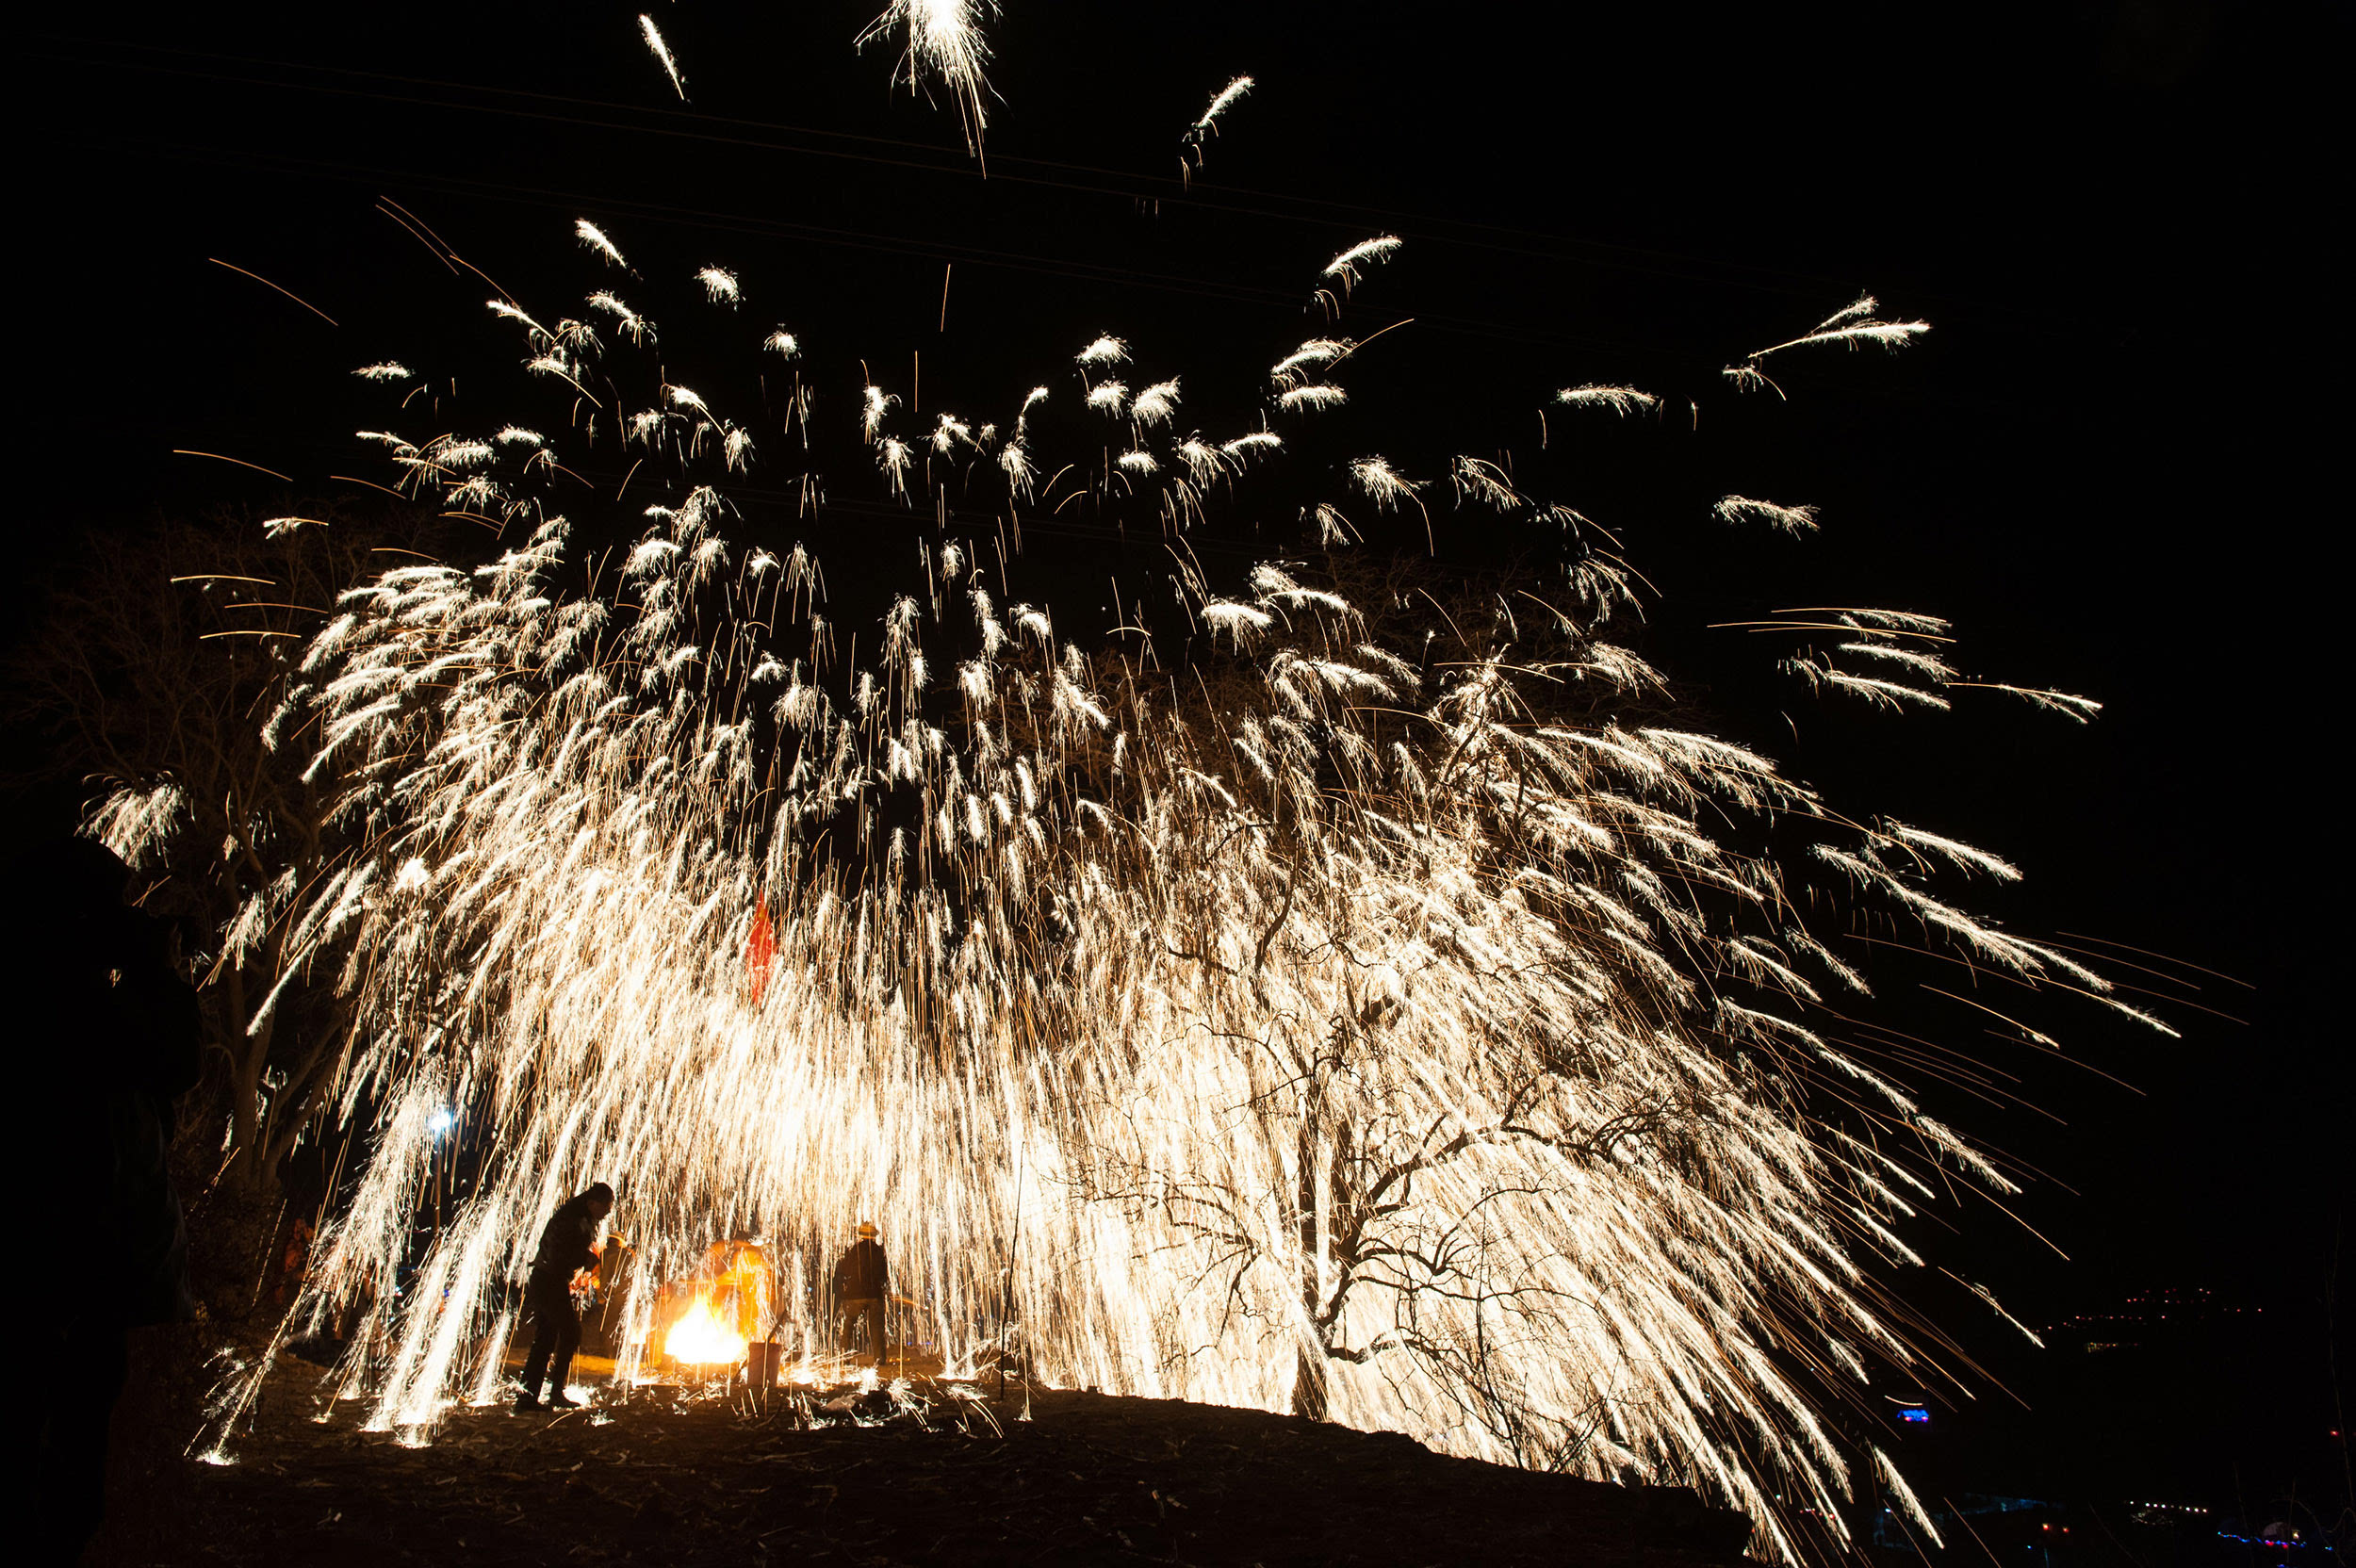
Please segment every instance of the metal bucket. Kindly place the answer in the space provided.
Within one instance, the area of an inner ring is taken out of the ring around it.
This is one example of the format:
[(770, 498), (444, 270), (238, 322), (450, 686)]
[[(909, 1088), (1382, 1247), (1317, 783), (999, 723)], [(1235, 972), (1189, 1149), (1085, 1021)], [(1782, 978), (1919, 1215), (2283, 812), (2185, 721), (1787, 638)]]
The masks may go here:
[(782, 1357), (782, 1347), (775, 1341), (749, 1344), (745, 1371), (748, 1385), (759, 1390), (777, 1387)]

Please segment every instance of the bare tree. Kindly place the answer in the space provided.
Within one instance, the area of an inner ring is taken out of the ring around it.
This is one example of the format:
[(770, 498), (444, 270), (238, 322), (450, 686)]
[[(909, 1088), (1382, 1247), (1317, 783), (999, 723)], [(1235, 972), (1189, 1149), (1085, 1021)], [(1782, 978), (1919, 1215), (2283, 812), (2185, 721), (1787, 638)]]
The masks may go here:
[(339, 782), (308, 766), (315, 747), (283, 716), (302, 710), (302, 651), (348, 585), (421, 552), (432, 520), (389, 507), (372, 515), (335, 506), (312, 507), (318, 521), (262, 523), (235, 512), (164, 523), (138, 537), (101, 535), (60, 575), (42, 627), (15, 658), (7, 717), (41, 731), (56, 772), (79, 778), (88, 792), (88, 825), (135, 865), (139, 902), (179, 923), (203, 1000), (207, 1049), (206, 1091), (190, 1097), (181, 1138), (221, 1152), (209, 1181), (256, 1197), (275, 1188), (277, 1168), (316, 1117), (340, 1051), (343, 1021), (325, 985), (310, 986), (307, 935), (284, 916), (298, 895), (330, 874), (347, 848), (323, 808)]

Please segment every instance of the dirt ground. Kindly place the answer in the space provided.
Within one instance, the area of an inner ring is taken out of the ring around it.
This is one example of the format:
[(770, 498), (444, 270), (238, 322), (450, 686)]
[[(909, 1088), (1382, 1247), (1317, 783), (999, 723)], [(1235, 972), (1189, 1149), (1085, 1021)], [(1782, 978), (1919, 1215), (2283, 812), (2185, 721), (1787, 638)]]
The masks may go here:
[(1015, 1386), (997, 1403), (991, 1386), (909, 1380), (900, 1398), (854, 1389), (596, 1388), (590, 1408), (560, 1414), (479, 1407), (452, 1411), (425, 1447), (363, 1429), (364, 1403), (325, 1404), (319, 1367), (289, 1361), (273, 1377), (233, 1465), (203, 1465), (179, 1457), (175, 1436), (140, 1420), (137, 1388), (120, 1418), (107, 1521), (88, 1560), (95, 1564), (1085, 1564), (1144, 1561), (1207, 1565), (1540, 1564), (1684, 1568), (1738, 1561), (1745, 1522), (1676, 1489), (1628, 1490), (1439, 1456), (1411, 1441), (1254, 1412)]

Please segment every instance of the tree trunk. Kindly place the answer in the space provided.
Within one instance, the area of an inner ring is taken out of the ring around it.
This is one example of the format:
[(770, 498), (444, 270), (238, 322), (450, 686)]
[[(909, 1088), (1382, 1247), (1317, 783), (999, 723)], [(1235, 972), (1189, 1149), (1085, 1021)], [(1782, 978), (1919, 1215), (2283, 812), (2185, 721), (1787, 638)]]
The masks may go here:
[(1304, 1348), (1298, 1352), (1296, 1380), (1292, 1400), (1292, 1414), (1321, 1422), (1329, 1420), (1329, 1398), (1324, 1358)]
[(244, 1189), (255, 1188), (260, 1183), (260, 1131), (257, 1106), (261, 1066), (258, 1054), (237, 1062), (231, 1076), (231, 1161), (223, 1176), (226, 1184)]
[[(1316, 1150), (1309, 1119), (1305, 1116), (1295, 1143), (1298, 1170), (1297, 1213), (1301, 1304), (1310, 1323), (1316, 1322), (1322, 1305), (1318, 1261), (1318, 1229)], [(1304, 1346), (1298, 1353), (1292, 1413), (1319, 1422), (1328, 1419), (1329, 1402), (1324, 1357)]]
[(266, 1151), (260, 1097), (275, 1025), (274, 1017), (258, 1037), (249, 1035), (244, 1027), (247, 1018), (245, 978), (242, 965), (233, 965), (229, 973), (229, 1021), (233, 1036), (229, 1053), (233, 1065), (231, 1087), (231, 1160), (222, 1177), (224, 1184), (258, 1195), (267, 1195), (275, 1184)]

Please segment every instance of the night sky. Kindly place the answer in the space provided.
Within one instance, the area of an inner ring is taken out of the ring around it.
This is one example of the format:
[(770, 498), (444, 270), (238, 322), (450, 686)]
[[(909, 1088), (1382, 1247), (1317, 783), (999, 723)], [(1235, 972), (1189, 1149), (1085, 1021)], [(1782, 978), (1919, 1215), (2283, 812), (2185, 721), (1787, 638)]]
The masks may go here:
[[(462, 340), (506, 357), (481, 299), (373, 207), (389, 195), (519, 296), (570, 297), (592, 272), (568, 230), (592, 216), (649, 272), (724, 262), (745, 279), (752, 321), (793, 325), (841, 421), (855, 363), (931, 410), (999, 418), (1101, 330), (1128, 337), (1143, 370), (1184, 373), (1192, 413), (1247, 406), (1256, 371), (1321, 325), (1303, 312), (1315, 270), (1348, 243), (1386, 231), (1408, 244), (1352, 302), (1346, 331), (1413, 318), (1350, 381), (1373, 429), (1417, 421), (1428, 448), (1538, 459), (1536, 408), (1556, 386), (1625, 380), (1670, 398), (1674, 417), (1549, 433), (1551, 492), (1615, 529), (1663, 596), (1643, 644), (1722, 717), (1835, 794), (2010, 857), (2029, 882), (1994, 907), (2022, 934), (2086, 933), (2225, 973), (2192, 998), (2245, 1023), (2173, 1007), (2178, 1042), (2049, 1007), (2073, 1052), (2145, 1093), (2048, 1061), (2003, 1060), (2053, 1116), (1959, 1106), (1955, 1118), (2055, 1175), (2021, 1211), (2076, 1262), (2067, 1266), (1982, 1208), (1950, 1251), (2034, 1324), (2153, 1284), (2203, 1284), (2302, 1322), (2286, 1376), (2321, 1376), (2320, 1298), (2346, 1205), (2347, 1028), (2328, 991), (2345, 975), (2344, 772), (2331, 761), (2346, 502), (2324, 477), (2344, 419), (2345, 267), (2323, 229), (2344, 204), (2345, 6), (2104, 0), (2029, 7), (1608, 8), (1013, 4), (998, 27), (986, 181), (946, 108), (887, 90), (892, 53), (850, 50), (871, 4), (724, 7), (685, 0), (656, 12), (688, 79), (683, 106), (639, 43), (633, 6), (547, 3), (161, 17), (53, 7), (20, 48), (15, 243), (17, 574), (30, 599), (81, 537), (227, 500), (269, 510), (356, 469), (354, 365)], [(1818, 703), (1771, 673), (1781, 645), (1708, 626), (1787, 604), (1889, 604), (1954, 617), (1967, 670), (2101, 698), (2093, 727), (1987, 703), (1944, 719), (1860, 715)], [(1791, 403), (1725, 390), (1721, 365), (1807, 328), (1864, 290), (1936, 329), (1916, 350), (1792, 362)], [(802, 525), (782, 500), (750, 528), (810, 541), (854, 599), (860, 563), (908, 561), (915, 524), (850, 508)], [(1137, 559), (1118, 537), (1045, 531), (1029, 579), (1084, 637), (1098, 584)], [(1805, 544), (1731, 536), (1704, 514), (1728, 490), (1822, 506), (1825, 531)], [(1177, 183), (1177, 135), (1233, 74), (1255, 76), (1189, 192)], [(1215, 579), (1293, 543), (1274, 522), (1201, 542)], [(1442, 560), (1492, 563), (1505, 547), (1441, 518)], [(298, 477), (294, 490), (170, 449), (226, 451)], [(338, 318), (327, 323), (207, 257), (255, 270)]]

